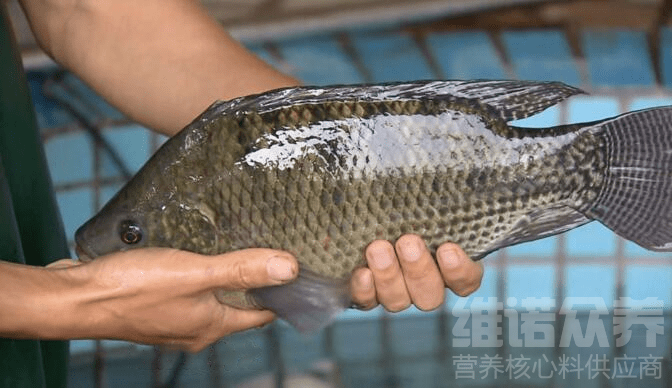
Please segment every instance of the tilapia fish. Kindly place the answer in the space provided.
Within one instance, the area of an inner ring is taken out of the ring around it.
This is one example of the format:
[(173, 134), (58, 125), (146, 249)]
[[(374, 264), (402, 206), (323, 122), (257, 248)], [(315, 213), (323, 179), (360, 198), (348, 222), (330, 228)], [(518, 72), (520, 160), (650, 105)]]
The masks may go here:
[(302, 331), (319, 327), (350, 304), (347, 281), (354, 268), (364, 265), (363, 250), (374, 239), (394, 240), (406, 232), (421, 235), (433, 251), (446, 240), (458, 243), (473, 260), (503, 247), (548, 236), (597, 220), (625, 238), (651, 250), (672, 251), (672, 106), (628, 113), (602, 121), (537, 129), (510, 126), (507, 122), (528, 117), (582, 91), (556, 82), (494, 81), (431, 81), (379, 85), (287, 88), (216, 103), (162, 147), (118, 194), (76, 233), (77, 248), (89, 259), (116, 251), (153, 246), (172, 247), (209, 255), (251, 247), (283, 248), (297, 256), (301, 266), (299, 279), (291, 284), (247, 292), (218, 292), (218, 300), (241, 308), (268, 307)]

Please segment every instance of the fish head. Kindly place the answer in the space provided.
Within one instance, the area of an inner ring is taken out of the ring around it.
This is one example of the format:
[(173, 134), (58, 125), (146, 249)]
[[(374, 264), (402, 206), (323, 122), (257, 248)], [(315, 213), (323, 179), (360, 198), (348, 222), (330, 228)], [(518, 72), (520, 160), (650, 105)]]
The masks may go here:
[(214, 254), (221, 239), (215, 226), (216, 215), (197, 193), (204, 183), (193, 179), (185, 179), (189, 182), (194, 181), (193, 185), (188, 185), (172, 167), (158, 170), (144, 168), (105, 205), (98, 213), (79, 228), (75, 234), (76, 250), (81, 260), (88, 261), (110, 253), (148, 247), (162, 247), (180, 249), (205, 254)]
[(152, 246), (151, 227), (147, 216), (152, 211), (146, 204), (135, 203), (129, 196), (125, 187), (97, 214), (77, 229), (75, 236), (76, 250), (80, 260), (88, 261), (100, 256), (115, 252)]
[(203, 212), (198, 205), (181, 202), (169, 201), (160, 205), (134, 207), (130, 207), (111, 201), (99, 213), (80, 227), (75, 234), (76, 250), (80, 260), (88, 261), (110, 253), (148, 247), (164, 247), (185, 250), (205, 254), (211, 254), (215, 253), (221, 238), (208, 214)]

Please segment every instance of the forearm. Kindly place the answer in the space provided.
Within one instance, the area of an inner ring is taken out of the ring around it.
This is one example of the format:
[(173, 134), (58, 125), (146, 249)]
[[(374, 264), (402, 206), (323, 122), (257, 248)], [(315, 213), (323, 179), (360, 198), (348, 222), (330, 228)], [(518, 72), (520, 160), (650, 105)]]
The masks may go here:
[(66, 281), (63, 271), (56, 272), (47, 268), (21, 265), (0, 261), (0, 337), (19, 338), (65, 339), (70, 337), (70, 331), (74, 328), (78, 313), (73, 302), (76, 297), (77, 288), (74, 283)]
[(295, 80), (276, 71), (238, 44), (205, 12), (197, 1), (181, 0), (53, 1), (21, 0), (39, 41), (44, 48), (55, 60), (81, 77), (113, 105), (134, 119), (150, 127), (168, 134), (173, 134), (187, 124), (215, 100), (230, 98), (296, 84)]

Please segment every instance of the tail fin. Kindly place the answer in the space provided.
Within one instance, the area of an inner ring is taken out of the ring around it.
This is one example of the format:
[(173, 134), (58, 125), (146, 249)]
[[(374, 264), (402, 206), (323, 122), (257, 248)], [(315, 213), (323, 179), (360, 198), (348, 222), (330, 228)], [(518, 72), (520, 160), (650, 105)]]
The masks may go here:
[(596, 135), (603, 138), (606, 151), (606, 176), (600, 192), (592, 207), (586, 214), (598, 220), (621, 236), (638, 244), (647, 249), (657, 251), (672, 251), (672, 107), (663, 107), (628, 113), (597, 125)]
[(271, 310), (302, 333), (311, 333), (322, 329), (334, 320), (336, 316), (352, 304), (350, 297), (349, 284), (348, 280), (326, 278), (301, 267), (298, 278), (294, 281), (284, 285), (267, 287), (250, 290), (249, 295), (254, 303), (261, 307)]

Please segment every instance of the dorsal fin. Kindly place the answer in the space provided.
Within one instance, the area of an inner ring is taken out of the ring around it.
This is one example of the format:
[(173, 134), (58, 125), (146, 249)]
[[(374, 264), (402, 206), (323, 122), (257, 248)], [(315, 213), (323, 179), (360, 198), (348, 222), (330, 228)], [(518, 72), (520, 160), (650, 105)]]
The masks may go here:
[(477, 80), (475, 81), (424, 81), (388, 84), (315, 87), (297, 87), (280, 89), (257, 95), (243, 97), (228, 101), (218, 101), (209, 108), (200, 119), (207, 119), (223, 113), (244, 113), (250, 111), (263, 113), (300, 104), (316, 104), (334, 101), (378, 101), (424, 99), (442, 99), (459, 98), (476, 100), (481, 104), (488, 105), (497, 112), (502, 119), (509, 121), (531, 116), (573, 95), (585, 93), (579, 89), (557, 82), (520, 81), (504, 80)]
[(586, 93), (580, 89), (558, 82), (518, 81), (508, 81), (468, 81), (458, 86), (454, 92), (455, 96), (480, 100), (484, 104), (490, 106), (500, 113), (501, 117), (507, 122), (532, 116), (574, 95)]

